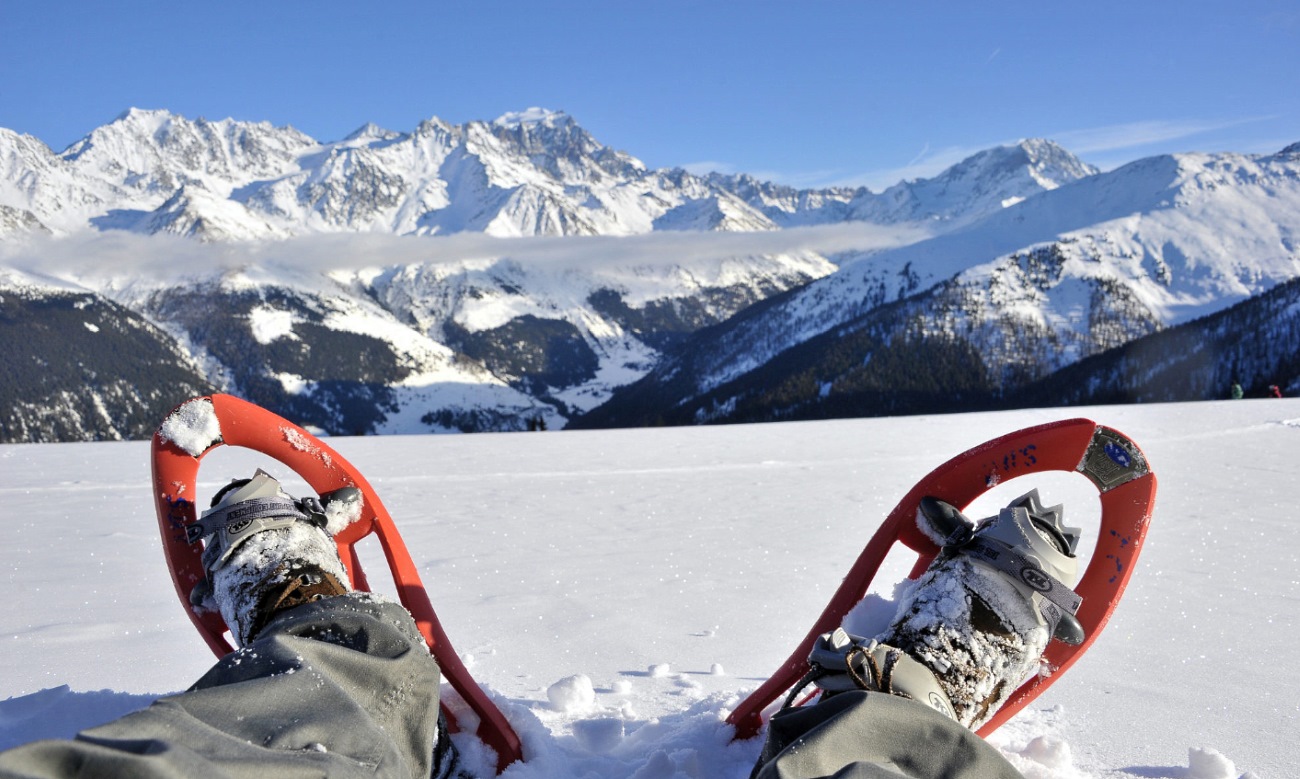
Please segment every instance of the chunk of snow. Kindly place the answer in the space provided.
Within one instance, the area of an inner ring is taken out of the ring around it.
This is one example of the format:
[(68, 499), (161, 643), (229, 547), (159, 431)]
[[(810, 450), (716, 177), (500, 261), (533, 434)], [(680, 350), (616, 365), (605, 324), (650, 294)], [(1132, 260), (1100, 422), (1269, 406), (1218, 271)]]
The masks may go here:
[(1048, 768), (1063, 769), (1071, 767), (1073, 761), (1069, 744), (1065, 740), (1051, 736), (1040, 736), (1032, 739), (1025, 747), (1021, 754)]
[(92, 323), (88, 322), (83, 322), (83, 323), (87, 330), (93, 333), (97, 333), (100, 332), (100, 328), (96, 325)]
[(364, 501), (359, 492), (355, 500), (333, 500), (325, 507), (326, 521), (326, 531), (333, 536), (338, 535), (341, 531), (361, 518)]
[(651, 677), (656, 678), (664, 678), (671, 675), (671, 668), (669, 664), (663, 663), (653, 664), (648, 667), (648, 672)]
[(1189, 766), (1186, 779), (1236, 779), (1238, 774), (1234, 763), (1218, 751), (1210, 748), (1189, 748)]
[(221, 438), (220, 424), (211, 400), (207, 398), (198, 398), (187, 402), (176, 409), (166, 418), (160, 428), (159, 433), (163, 441), (170, 442), (191, 456), (198, 457)]
[(591, 679), (582, 673), (559, 680), (547, 689), (547, 696), (553, 708), (563, 713), (576, 713), (590, 708), (595, 703), (595, 692)]

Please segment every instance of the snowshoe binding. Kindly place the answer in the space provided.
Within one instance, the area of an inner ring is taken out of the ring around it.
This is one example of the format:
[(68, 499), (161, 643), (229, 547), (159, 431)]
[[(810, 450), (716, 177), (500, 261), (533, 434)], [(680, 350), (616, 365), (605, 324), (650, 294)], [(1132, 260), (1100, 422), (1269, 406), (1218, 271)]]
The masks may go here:
[(235, 480), (214, 495), (211, 507), (198, 520), (186, 528), (190, 543), (203, 542), (202, 561), (206, 576), (190, 594), (192, 604), (220, 612), (238, 646), (246, 646), (277, 612), (304, 603), (349, 592), (348, 578), (328, 526), (327, 505), (345, 505), (355, 498), (355, 488), (347, 488), (318, 498), (295, 499), (284, 491), (276, 479), (259, 469), (252, 478)]

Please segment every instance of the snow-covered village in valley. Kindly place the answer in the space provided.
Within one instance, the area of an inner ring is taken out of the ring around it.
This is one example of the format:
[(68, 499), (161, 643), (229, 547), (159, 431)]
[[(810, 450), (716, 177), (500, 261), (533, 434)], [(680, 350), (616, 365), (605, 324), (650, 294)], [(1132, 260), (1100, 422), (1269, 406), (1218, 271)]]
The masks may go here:
[[(1288, 533), (1300, 451), (1300, 97), (1284, 83), (1300, 65), (1300, 14), (1283, 2), (1034, 9), (1009, 2), (973, 9), (658, 3), (614, 18), (591, 2), (439, 9), (397, 1), (404, 17), (329, 3), (311, 13), (235, 0), (228, 18), (147, 1), (127, 12), (36, 7), (6, 13), (0, 113), (0, 593), (0, 777), (230, 773), (568, 779), (810, 779), (821, 777), (1024, 777), (1028, 779), (1281, 779), (1300, 773), (1300, 554)], [(368, 663), (434, 670), (441, 683)]]

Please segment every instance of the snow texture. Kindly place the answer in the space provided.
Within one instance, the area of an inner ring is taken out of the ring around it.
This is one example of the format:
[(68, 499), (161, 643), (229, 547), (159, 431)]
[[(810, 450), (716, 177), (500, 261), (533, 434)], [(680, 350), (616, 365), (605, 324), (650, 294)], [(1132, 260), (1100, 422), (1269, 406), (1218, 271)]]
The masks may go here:
[[(1041, 626), (1031, 603), (1005, 576), (967, 556), (957, 556), (931, 568), (912, 585), (898, 604), (898, 615), (888, 631), (878, 636), (882, 643), (902, 649), (931, 668), (952, 703), (957, 720), (975, 729), (987, 721), (1037, 666), (1038, 658), (1047, 646), (1048, 630)], [(996, 614), (1006, 634), (975, 629), (973, 593)]]
[(318, 457), (326, 467), (332, 467), (332, 458), (329, 452), (320, 448), (312, 440), (298, 429), (286, 426), (280, 429), (285, 439), (293, 449)]
[(238, 645), (245, 644), (258, 620), (265, 621), (256, 607), (267, 591), (287, 581), (306, 565), (314, 566), (330, 574), (340, 582), (347, 582), (348, 578), (333, 542), (321, 529), (305, 522), (295, 522), (287, 527), (251, 534), (233, 553), (226, 564), (217, 569), (213, 578), (213, 596), (227, 625), (231, 626)]
[[(1125, 432), (1142, 445), (1161, 482), (1151, 531), (1126, 593), (1106, 630), (1079, 663), (989, 739), (1030, 779), (1129, 779), (1294, 776), (1300, 718), (1296, 705), (1300, 548), (1291, 543), (1295, 500), (1289, 484), (1300, 456), (1300, 398), (692, 428), (503, 435), (336, 438), (329, 443), (365, 473), (395, 517), (457, 653), (473, 656), (473, 670), (522, 736), (530, 760), (507, 770), (506, 779), (622, 779), (658, 777), (746, 778), (761, 744), (732, 742), (723, 720), (745, 694), (774, 671), (809, 628), (876, 527), (917, 480), (958, 452), (1019, 427), (1082, 415)], [(6, 520), (0, 567), (7, 608), (0, 610), (0, 746), (69, 735), (190, 685), (214, 662), (177, 597), (159, 551), (145, 441), (88, 444), (0, 445), (0, 513)], [(1009, 479), (965, 513), (985, 517), (1034, 486), (1086, 530), (1079, 554), (1090, 557), (1097, 502), (1093, 486), (1075, 473), (1033, 480)], [(197, 489), (205, 496), (259, 466), (282, 478), (292, 495), (308, 490), (266, 459), (223, 446), (205, 457)], [(547, 688), (578, 673), (589, 677), (596, 699), (585, 712), (558, 711), (548, 699)], [(915, 558), (887, 559), (867, 607), (893, 615), (895, 587)], [(357, 544), (373, 585), (387, 580), (381, 552)], [(471, 736), (454, 737), (471, 758), (491, 762)], [(673, 671), (656, 678), (647, 669), (664, 663)]]

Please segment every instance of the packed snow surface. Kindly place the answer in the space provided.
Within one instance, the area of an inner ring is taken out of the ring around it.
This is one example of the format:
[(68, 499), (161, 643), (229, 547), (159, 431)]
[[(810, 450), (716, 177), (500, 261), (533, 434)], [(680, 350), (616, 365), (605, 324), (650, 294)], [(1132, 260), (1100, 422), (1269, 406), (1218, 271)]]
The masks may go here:
[[(1125, 598), (1105, 632), (1080, 662), (990, 739), (1030, 778), (1278, 779), (1296, 775), (1300, 685), (1300, 552), (1291, 541), (1300, 446), (1300, 399), (1049, 410), (702, 428), (331, 439), (330, 444), (363, 471), (393, 514), (457, 651), (520, 731), (528, 760), (507, 770), (507, 779), (746, 778), (760, 743), (731, 743), (723, 720), (744, 694), (772, 673), (810, 626), (871, 534), (912, 484), (946, 459), (982, 441), (1028, 425), (1083, 415), (1127, 433), (1143, 447), (1161, 481), (1152, 528)], [(6, 519), (0, 578), (8, 603), (0, 615), (0, 747), (76, 732), (189, 686), (214, 660), (178, 602), (160, 553), (149, 483), (147, 442), (0, 446), (0, 515)], [(1037, 485), (1048, 503), (1065, 502), (1067, 523), (1096, 530), (1096, 493), (1080, 475), (1006, 480), (968, 512), (980, 517)], [(274, 462), (222, 448), (208, 455), (198, 480), (201, 496), (260, 465), (301, 493), (304, 486)], [(877, 579), (893, 583), (910, 568), (910, 559), (888, 560)], [(382, 582), (382, 558), (374, 548), (362, 553), (372, 583)], [(881, 605), (895, 595), (891, 583), (873, 597)]]

